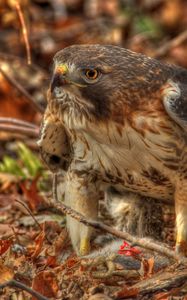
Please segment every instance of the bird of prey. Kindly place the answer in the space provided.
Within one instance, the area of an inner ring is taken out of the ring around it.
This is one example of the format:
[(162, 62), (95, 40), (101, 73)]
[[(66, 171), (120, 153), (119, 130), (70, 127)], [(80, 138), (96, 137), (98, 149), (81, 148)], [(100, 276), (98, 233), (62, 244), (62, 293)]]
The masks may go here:
[[(176, 219), (176, 251), (185, 253), (187, 248), (187, 70), (177, 66), (164, 64), (156, 60), (120, 47), (109, 45), (74, 45), (61, 50), (55, 55), (53, 74), (48, 92), (48, 104), (44, 117), (42, 133), (39, 142), (43, 157), (47, 157), (46, 161), (58, 168), (65, 168), (65, 202), (71, 207), (89, 219), (97, 219), (99, 193), (101, 189), (105, 191), (110, 185), (120, 192), (133, 192), (142, 196), (171, 201), (175, 201)], [(83, 255), (89, 252), (92, 229), (68, 217), (67, 224), (74, 249), (79, 254)], [(58, 129), (53, 131), (53, 126)], [(49, 141), (53, 138), (53, 144)]]

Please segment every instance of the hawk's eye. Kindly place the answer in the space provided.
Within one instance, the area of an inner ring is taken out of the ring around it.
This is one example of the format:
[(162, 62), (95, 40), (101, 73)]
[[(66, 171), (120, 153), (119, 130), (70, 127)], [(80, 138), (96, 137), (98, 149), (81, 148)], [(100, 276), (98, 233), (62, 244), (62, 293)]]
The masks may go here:
[(98, 79), (97, 78), (99, 75), (99, 71), (95, 69), (87, 69), (85, 70), (85, 74), (87, 78), (87, 79), (92, 80)]

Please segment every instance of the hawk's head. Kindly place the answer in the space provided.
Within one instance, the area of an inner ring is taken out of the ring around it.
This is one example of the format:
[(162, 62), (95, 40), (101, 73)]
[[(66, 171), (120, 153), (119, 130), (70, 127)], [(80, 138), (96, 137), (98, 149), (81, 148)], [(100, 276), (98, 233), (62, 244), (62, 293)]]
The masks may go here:
[[(133, 104), (134, 107), (139, 104), (139, 99), (148, 94), (145, 88), (149, 86), (149, 81), (153, 80), (154, 69), (160, 72), (160, 66), (157, 61), (151, 60), (143, 55), (118, 47), (109, 45), (104, 46), (100, 45), (74, 45), (58, 52), (54, 58), (54, 72), (51, 84), (51, 90), (55, 98), (61, 99), (66, 94), (73, 95), (74, 101), (79, 102), (87, 108), (90, 114), (94, 115), (98, 119), (107, 119), (115, 116), (117, 111), (117, 118), (120, 117), (120, 110), (123, 114), (124, 107)], [(158, 88), (155, 82), (155, 89)], [(147, 70), (151, 70), (150, 74)]]

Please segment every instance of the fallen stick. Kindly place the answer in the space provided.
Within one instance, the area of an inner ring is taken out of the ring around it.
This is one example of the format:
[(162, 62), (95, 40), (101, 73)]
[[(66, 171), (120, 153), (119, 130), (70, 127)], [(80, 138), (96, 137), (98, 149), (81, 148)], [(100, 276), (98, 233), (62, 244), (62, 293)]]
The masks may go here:
[(133, 294), (138, 296), (149, 295), (150, 299), (153, 294), (169, 290), (180, 287), (187, 282), (187, 267), (186, 269), (178, 270), (168, 270), (163, 272), (163, 270), (158, 273), (157, 273), (150, 278), (143, 280), (142, 281), (135, 284), (129, 288), (126, 287), (114, 294), (114, 299), (121, 299), (130, 298), (130, 295), (133, 296)]
[(140, 294), (156, 293), (165, 290), (163, 291), (170, 289), (182, 286), (187, 280), (187, 269), (183, 270), (180, 270), (175, 273), (175, 269), (170, 272), (164, 272), (162, 271), (158, 274), (157, 274), (148, 280), (142, 281), (142, 282), (135, 285), (134, 288), (139, 288), (140, 290)]
[(25, 121), (23, 121), (20, 119), (5, 117), (0, 117), (0, 124), (8, 124), (13, 125), (24, 126), (30, 128), (38, 128), (38, 126), (29, 122)]
[(35, 128), (29, 128), (24, 126), (23, 128), (23, 126), (9, 125), (8, 126), (6, 125), (0, 124), (0, 131), (10, 132), (16, 134), (14, 133), (22, 134), (36, 138), (38, 138), (39, 134), (39, 130), (38, 128), (34, 129)]
[(0, 289), (2, 289), (9, 286), (10, 287), (18, 288), (22, 290), (25, 290), (26, 291), (34, 297), (35, 297), (39, 300), (48, 300), (50, 299), (46, 297), (35, 291), (29, 287), (22, 283), (17, 281), (18, 280), (11, 279), (13, 280), (8, 281), (4, 282), (6, 283), (0, 284)]

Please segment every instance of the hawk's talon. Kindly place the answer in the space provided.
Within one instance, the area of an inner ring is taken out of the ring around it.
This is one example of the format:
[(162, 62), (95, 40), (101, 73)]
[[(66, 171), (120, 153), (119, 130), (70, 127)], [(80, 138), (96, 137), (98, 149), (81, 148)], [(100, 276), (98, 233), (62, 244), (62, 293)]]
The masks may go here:
[(181, 254), (185, 256), (187, 256), (187, 241), (182, 241), (179, 243), (178, 241), (176, 244), (175, 250), (177, 254), (181, 255)]
[(90, 239), (86, 237), (85, 237), (81, 239), (80, 244), (80, 249), (79, 249), (81, 257), (82, 256), (87, 255), (90, 251)]

